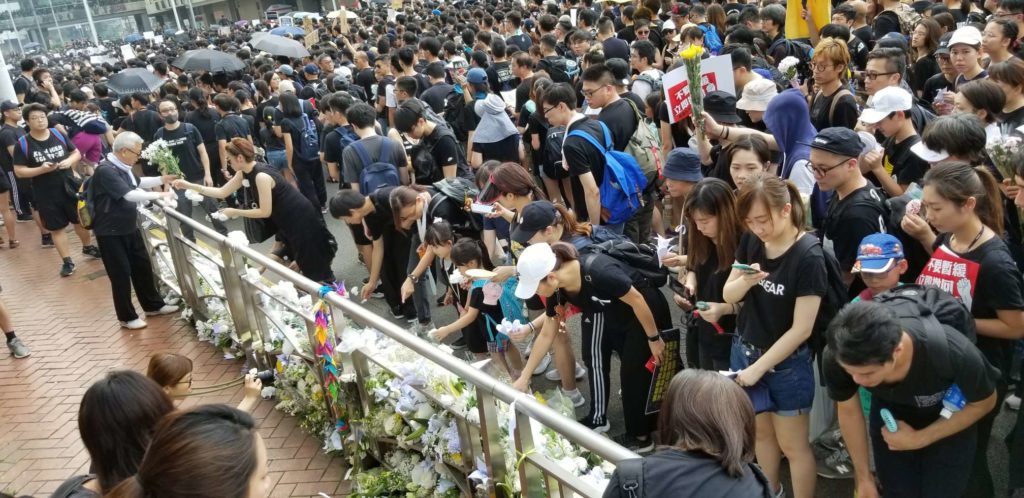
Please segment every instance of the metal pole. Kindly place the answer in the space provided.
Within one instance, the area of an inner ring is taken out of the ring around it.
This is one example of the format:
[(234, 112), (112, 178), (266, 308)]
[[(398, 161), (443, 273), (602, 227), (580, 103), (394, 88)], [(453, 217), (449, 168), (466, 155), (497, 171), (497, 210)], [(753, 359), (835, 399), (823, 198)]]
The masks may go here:
[(177, 10), (176, 0), (170, 0), (171, 5), (171, 9), (173, 13), (177, 27), (177, 31), (182, 31), (182, 28), (179, 16)]
[(191, 29), (198, 30), (198, 28), (193, 7), (192, 0), (186, 0), (187, 5), (189, 9), (191, 24)]
[(96, 29), (91, 12), (91, 10), (86, 0), (81, 0), (84, 7), (87, 18), (91, 31), (93, 44), (98, 47), (100, 46)]
[(62, 47), (63, 49), (66, 45), (57, 16), (55, 15), (55, 11), (53, 7), (53, 0), (49, 0), (49, 6), (55, 25), (55, 27), (58, 33), (61, 42)]
[(20, 31), (17, 26), (13, 17), (13, 11), (9, 2), (7, 5), (7, 12), (9, 15), (12, 27), (12, 30), (16, 36), (17, 41), (20, 51), (21, 57), (24, 57), (25, 53), (21, 39)]

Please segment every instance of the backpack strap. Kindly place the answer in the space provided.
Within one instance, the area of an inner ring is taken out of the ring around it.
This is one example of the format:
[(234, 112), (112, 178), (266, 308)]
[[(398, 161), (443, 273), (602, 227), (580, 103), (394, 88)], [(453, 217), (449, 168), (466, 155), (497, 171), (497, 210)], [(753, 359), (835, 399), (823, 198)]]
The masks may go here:
[(349, 145), (353, 148), (361, 163), (364, 170), (371, 164), (371, 161), (365, 146), (358, 141), (353, 142)]
[(21, 150), (26, 159), (28, 154), (27, 135), (24, 135), (18, 138), (18, 143)]
[(620, 487), (627, 497), (632, 498), (640, 498), (644, 496), (643, 464), (644, 458), (632, 458), (618, 463), (616, 469), (618, 474)]
[(605, 124), (598, 121), (603, 128), (605, 134), (606, 140), (609, 144), (607, 147), (603, 146), (591, 135), (581, 130), (574, 130), (567, 134), (565, 138), (572, 137), (578, 137), (583, 138), (599, 150), (602, 154), (606, 154), (611, 148), (611, 142), (610, 133)]
[(837, 104), (841, 97), (848, 95), (852, 95), (850, 91), (843, 87), (834, 94), (830, 107), (828, 116), (830, 125), (832, 125), (833, 117), (835, 110)]
[(392, 140), (387, 137), (383, 137), (380, 148), (380, 154), (377, 162), (388, 164), (394, 164), (391, 159), (391, 146)]

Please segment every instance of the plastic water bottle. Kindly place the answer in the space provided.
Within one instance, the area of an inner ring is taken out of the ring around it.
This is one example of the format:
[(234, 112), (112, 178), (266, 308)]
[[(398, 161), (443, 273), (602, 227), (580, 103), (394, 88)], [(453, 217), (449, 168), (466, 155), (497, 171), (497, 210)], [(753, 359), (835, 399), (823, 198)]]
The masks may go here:
[(958, 386), (956, 384), (952, 384), (946, 392), (942, 400), (943, 408), (940, 413), (943, 418), (948, 419), (956, 412), (961, 411), (966, 404), (966, 400)]

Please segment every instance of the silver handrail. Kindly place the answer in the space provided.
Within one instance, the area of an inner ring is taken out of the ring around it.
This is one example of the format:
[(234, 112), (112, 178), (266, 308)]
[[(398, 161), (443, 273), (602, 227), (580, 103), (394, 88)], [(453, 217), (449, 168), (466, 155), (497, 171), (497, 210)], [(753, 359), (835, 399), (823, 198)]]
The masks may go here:
[[(535, 454), (531, 423), (540, 423), (575, 444), (614, 464), (640, 457), (634, 453), (537, 401), (533, 396), (518, 391), (352, 301), (331, 292), (324, 297), (337, 317), (343, 316), (377, 331), (475, 387), (480, 417), (480, 433), (482, 448), (492, 484), (503, 480), (506, 472), (505, 455), (499, 443), (500, 433), (497, 424), (497, 401), (514, 406), (516, 424), (512, 435), (517, 451), (524, 456), (523, 463), (517, 470), (523, 497), (560, 496), (572, 493), (582, 496), (600, 496), (601, 492), (586, 482), (566, 471), (544, 455)], [(188, 270), (195, 270), (186, 251), (196, 251), (198, 246), (181, 238), (179, 231), (181, 225), (187, 225), (220, 250), (223, 261), (219, 262), (229, 310), (237, 333), (251, 336), (263, 330), (260, 316), (251, 308), (259, 306), (254, 299), (255, 293), (265, 293), (265, 286), (254, 284), (243, 274), (246, 260), (261, 266), (290, 282), (299, 290), (317, 297), (322, 286), (245, 244), (240, 244), (177, 212), (172, 206), (162, 204), (157, 207), (163, 212), (167, 222), (159, 226), (167, 233), (167, 243), (185, 302), (191, 306), (200, 304), (197, 294), (185, 295), (194, 292), (194, 278)], [(255, 357), (258, 363), (264, 363), (258, 355), (253, 355), (250, 337), (244, 345), (248, 357)], [(145, 212), (141, 218), (159, 225), (159, 219)], [(357, 360), (356, 371), (365, 370), (365, 361)], [(309, 316), (302, 316), (303, 321), (309, 322)], [(492, 496), (497, 493), (493, 488), (489, 491)]]

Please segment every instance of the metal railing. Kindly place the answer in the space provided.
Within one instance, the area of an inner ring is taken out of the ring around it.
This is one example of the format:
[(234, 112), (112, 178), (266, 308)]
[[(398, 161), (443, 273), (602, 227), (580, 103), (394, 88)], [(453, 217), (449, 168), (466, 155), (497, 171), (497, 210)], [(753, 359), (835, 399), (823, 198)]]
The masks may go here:
[[(535, 449), (533, 424), (542, 424), (576, 445), (616, 465), (625, 460), (641, 458), (634, 453), (543, 404), (532, 396), (522, 393), (359, 305), (332, 292), (325, 296), (338, 325), (344, 323), (342, 317), (377, 331), (475, 388), (479, 423), (471, 422), (423, 389), (423, 394), (455, 417), (462, 443), (463, 476), (455, 476), (464, 495), (472, 493), (472, 487), (465, 477), (473, 468), (477, 456), (485, 462), (490, 480), (489, 496), (501, 496), (494, 484), (506, 481), (507, 468), (499, 424), (499, 410), (510, 410), (498, 404), (511, 405), (510, 416), (515, 418), (510, 434), (521, 462), (515, 469), (523, 497), (600, 496), (603, 492)], [(300, 346), (301, 341), (266, 310), (263, 303), (273, 301), (303, 320), (311, 344), (315, 329), (314, 314), (276, 297), (261, 279), (245, 272), (246, 264), (263, 268), (312, 296), (318, 296), (321, 286), (245, 244), (240, 244), (177, 212), (172, 207), (153, 206), (163, 217), (141, 208), (140, 220), (156, 274), (162, 283), (178, 294), (198, 318), (208, 319), (206, 301), (216, 298), (225, 302), (246, 357), (254, 360), (260, 369), (272, 368), (275, 359), (263, 346), (274, 330), (281, 331), (300, 357), (314, 365), (313, 355)], [(359, 349), (351, 353), (349, 362), (354, 368), (361, 407), (348, 407), (350, 412), (369, 410), (372, 397), (365, 391), (365, 381), (371, 372), (371, 365), (395, 373), (391, 368)], [(191, 227), (198, 238), (220, 255), (220, 259), (210, 257), (197, 243), (184, 238), (180, 231), (182, 224)], [(204, 258), (213, 262), (220, 275), (202, 275), (194, 258)], [(224, 295), (204, 293), (202, 284), (218, 277), (223, 285)], [(160, 270), (159, 262), (170, 263), (174, 276)], [(164, 233), (162, 238), (153, 237), (154, 228)], [(320, 377), (322, 371), (314, 366), (313, 371)], [(382, 441), (371, 441), (372, 449)], [(169, 255), (170, 262), (163, 250), (164, 245)]]

